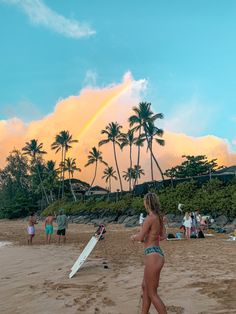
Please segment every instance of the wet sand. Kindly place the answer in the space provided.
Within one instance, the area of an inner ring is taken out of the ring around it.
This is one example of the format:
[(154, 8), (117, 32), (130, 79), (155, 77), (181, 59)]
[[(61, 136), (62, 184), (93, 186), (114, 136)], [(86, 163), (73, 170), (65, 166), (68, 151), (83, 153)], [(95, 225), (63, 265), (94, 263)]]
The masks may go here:
[[(26, 222), (2, 220), (0, 224), (0, 241), (9, 241), (13, 243), (0, 248), (0, 312), (4, 314), (24, 313), (65, 314), (79, 313), (98, 314), (133, 314), (140, 313), (140, 288), (143, 272), (143, 251), (142, 244), (133, 244), (129, 236), (135, 232), (136, 228), (127, 229), (120, 225), (108, 225), (105, 240), (100, 241), (79, 272), (72, 279), (68, 278), (70, 268), (96, 229), (91, 225), (84, 225), (70, 224), (68, 232), (68, 237), (66, 245), (57, 245), (55, 234), (51, 245), (45, 245), (44, 240), (43, 224), (39, 223), (36, 227), (36, 235), (33, 246), (27, 246)], [(166, 262), (161, 275), (159, 292), (168, 309), (168, 313), (204, 314), (223, 313), (236, 313), (236, 242), (226, 242), (226, 235), (216, 235), (205, 239), (197, 239), (178, 241), (163, 241), (162, 246), (166, 255)], [(149, 313), (156, 313), (153, 308)]]

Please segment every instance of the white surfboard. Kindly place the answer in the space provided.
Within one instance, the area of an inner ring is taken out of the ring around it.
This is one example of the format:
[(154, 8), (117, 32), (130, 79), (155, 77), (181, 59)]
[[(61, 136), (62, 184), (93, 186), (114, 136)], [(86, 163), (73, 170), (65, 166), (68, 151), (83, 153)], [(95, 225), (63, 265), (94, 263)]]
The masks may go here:
[(94, 248), (99, 240), (102, 234), (102, 232), (97, 236), (92, 236), (92, 237), (80, 255), (74, 264), (71, 269), (71, 271), (69, 275), (69, 278), (72, 278), (80, 268), (83, 264)]

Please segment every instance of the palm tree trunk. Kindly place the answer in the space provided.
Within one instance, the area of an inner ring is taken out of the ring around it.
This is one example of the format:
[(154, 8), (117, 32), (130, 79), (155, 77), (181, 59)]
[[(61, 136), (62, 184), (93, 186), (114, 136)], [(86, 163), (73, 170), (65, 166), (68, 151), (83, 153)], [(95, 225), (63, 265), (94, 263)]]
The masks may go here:
[(77, 201), (77, 199), (72, 186), (70, 174), (70, 170), (69, 173), (69, 181), (71, 192), (75, 202)]
[(111, 194), (111, 178), (109, 178), (109, 191)]
[(154, 155), (153, 152), (152, 147), (151, 149), (150, 144), (148, 140), (146, 132), (145, 131), (146, 141), (147, 139), (148, 148), (150, 151), (151, 155), (155, 162), (157, 167), (158, 168), (162, 178), (162, 181), (164, 181), (164, 176), (159, 164), (157, 161), (157, 160)]
[(132, 178), (131, 174), (132, 164), (132, 145), (130, 145), (130, 166), (129, 181), (129, 191), (131, 191), (131, 182)]
[(64, 186), (65, 172), (65, 163), (66, 155), (66, 151), (64, 148), (64, 155), (62, 167), (62, 199), (64, 196)]
[(46, 191), (43, 184), (39, 169), (37, 164), (36, 163), (36, 167), (38, 174), (39, 178), (41, 187), (42, 187), (42, 190), (46, 200), (48, 206), (50, 203), (48, 197), (46, 193)]
[(50, 198), (52, 203), (54, 199), (53, 197), (53, 193), (51, 189), (50, 191)]
[(114, 155), (116, 166), (117, 171), (120, 183), (121, 192), (123, 192), (123, 189), (122, 182), (119, 169), (117, 159), (116, 153), (115, 142), (113, 142), (113, 147)]
[(60, 182), (58, 192), (58, 200), (60, 197), (60, 193), (62, 182), (62, 170), (63, 156), (63, 148), (62, 146), (62, 152), (61, 161), (61, 165), (60, 169), (61, 167), (60, 176)]
[(96, 160), (95, 169), (94, 176), (90, 186), (88, 190), (89, 193), (91, 189), (95, 180), (97, 172), (97, 167), (98, 163)]
[[(153, 158), (151, 152), (150, 153), (150, 157), (151, 171), (151, 180), (154, 181), (153, 168)], [(150, 147), (152, 151), (152, 138), (150, 142)]]
[(109, 189), (108, 198), (108, 202), (110, 200), (111, 186), (111, 179), (109, 176)]
[[(138, 146), (138, 150), (137, 165), (137, 169), (138, 169), (140, 162), (140, 158), (141, 146)], [(137, 183), (137, 174), (136, 172), (135, 181), (134, 179), (133, 189), (134, 189)], [(139, 139), (141, 135), (141, 127), (139, 130), (139, 137), (138, 135)]]

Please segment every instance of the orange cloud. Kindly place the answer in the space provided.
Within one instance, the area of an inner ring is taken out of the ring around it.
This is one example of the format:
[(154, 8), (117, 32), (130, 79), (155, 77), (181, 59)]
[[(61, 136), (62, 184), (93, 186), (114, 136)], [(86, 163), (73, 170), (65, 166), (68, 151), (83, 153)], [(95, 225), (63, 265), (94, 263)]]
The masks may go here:
[[(68, 130), (73, 136), (73, 138), (79, 140), (67, 154), (76, 158), (79, 167), (82, 168), (82, 172), (74, 175), (90, 183), (93, 173), (93, 165), (84, 169), (84, 165), (87, 161), (87, 155), (92, 146), (97, 146), (98, 141), (102, 139), (100, 132), (109, 122), (116, 121), (122, 125), (125, 132), (128, 127), (127, 120), (133, 106), (137, 105), (142, 99), (142, 92), (145, 90), (147, 81), (143, 80), (135, 81), (128, 72), (120, 84), (115, 84), (102, 88), (84, 88), (78, 96), (71, 96), (58, 102), (55, 107), (54, 112), (46, 116), (42, 119), (26, 124), (19, 119), (15, 118), (4, 121), (0, 121), (0, 167), (4, 166), (6, 157), (13, 148), (22, 148), (26, 142), (34, 138), (37, 139), (44, 144), (44, 148), (48, 153), (45, 158), (60, 161), (60, 154), (55, 154), (50, 148), (51, 144), (54, 140), (56, 134), (63, 130)], [(166, 141), (166, 147), (156, 146), (154, 150), (163, 170), (180, 163), (182, 154), (205, 154), (210, 158), (218, 158), (219, 164), (228, 165), (236, 163), (236, 154), (230, 152), (227, 142), (223, 139), (212, 136), (198, 137), (200, 138), (191, 137), (185, 134), (170, 132), (166, 131), (164, 137)], [(146, 175), (144, 180), (149, 180), (150, 176), (149, 155), (146, 153), (146, 149), (142, 149), (141, 163)], [(100, 147), (104, 158), (109, 164), (114, 166), (114, 161), (111, 144)], [(118, 150), (118, 158), (121, 170), (122, 172), (128, 168), (128, 151), (124, 150), (123, 154)], [(104, 185), (101, 178), (103, 170), (103, 166), (101, 166), (98, 175), (96, 184)], [(137, 153), (138, 152), (134, 151), (134, 164), (136, 163)], [(156, 178), (159, 178), (159, 173), (155, 172)], [(119, 187), (117, 182), (115, 187)]]

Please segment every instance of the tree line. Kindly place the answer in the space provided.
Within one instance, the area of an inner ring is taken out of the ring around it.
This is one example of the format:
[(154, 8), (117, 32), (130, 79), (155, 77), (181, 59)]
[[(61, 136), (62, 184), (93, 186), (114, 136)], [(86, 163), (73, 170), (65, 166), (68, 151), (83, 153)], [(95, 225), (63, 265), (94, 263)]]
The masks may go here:
[[(43, 148), (43, 144), (37, 139), (32, 139), (26, 143), (22, 150), (14, 149), (6, 159), (6, 166), (0, 170), (0, 194), (2, 201), (0, 209), (6, 213), (17, 211), (22, 216), (26, 207), (33, 208), (43, 199), (46, 205), (48, 205), (56, 200), (65, 198), (65, 177), (67, 173), (72, 197), (76, 201), (77, 199), (71, 181), (75, 172), (80, 172), (81, 170), (78, 166), (75, 158), (68, 157), (68, 152), (78, 140), (73, 138), (72, 134), (67, 130), (61, 130), (55, 137), (54, 141), (51, 145), (51, 149), (61, 156), (59, 165), (57, 166), (54, 160), (45, 161), (44, 157), (47, 153)], [(138, 180), (145, 174), (141, 164), (141, 149), (144, 148), (149, 152), (150, 158), (151, 180), (154, 180), (154, 165), (158, 169), (163, 181), (164, 179), (164, 174), (153, 151), (155, 143), (164, 147), (165, 141), (162, 139), (164, 131), (156, 125), (158, 120), (165, 118), (162, 113), (155, 114), (152, 110), (151, 103), (146, 102), (142, 102), (133, 108), (133, 114), (128, 118), (129, 128), (126, 132), (122, 132), (124, 127), (117, 122), (109, 122), (101, 132), (102, 138), (89, 152), (85, 167), (94, 166), (94, 171), (93, 178), (91, 178), (90, 189), (96, 180), (99, 165), (105, 166), (102, 177), (108, 185), (110, 192), (112, 189), (112, 180), (119, 180), (120, 191), (123, 192), (123, 180), (129, 182), (129, 192), (138, 184)], [(129, 148), (129, 168), (121, 173), (117, 152), (118, 149), (122, 151), (125, 147)], [(102, 145), (111, 145), (114, 158), (114, 166), (107, 163), (104, 158), (101, 149)], [(137, 159), (135, 160), (133, 155), (135, 146), (137, 150)]]

